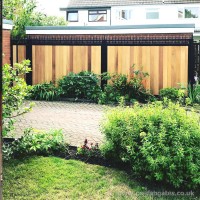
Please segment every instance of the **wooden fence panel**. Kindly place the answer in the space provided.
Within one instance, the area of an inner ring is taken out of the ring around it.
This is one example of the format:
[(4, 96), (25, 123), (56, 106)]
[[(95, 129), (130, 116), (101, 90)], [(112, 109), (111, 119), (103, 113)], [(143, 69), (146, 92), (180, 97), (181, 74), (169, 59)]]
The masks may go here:
[(101, 74), (101, 46), (61, 46), (39, 45), (32, 45), (32, 70), (33, 84), (43, 83), (44, 82), (55, 81), (71, 72), (77, 73), (81, 71), (93, 71), (94, 73)]
[(25, 59), (26, 59), (26, 46), (24, 45), (13, 45), (12, 49), (13, 47), (13, 54), (12, 61), (13, 59), (13, 64), (19, 62), (20, 62)]
[(12, 63), (13, 61), (12, 65), (13, 64), (17, 62), (17, 45), (13, 45), (12, 48), (13, 53), (12, 58)]
[(73, 46), (73, 72), (75, 73), (79, 73), (77, 72), (88, 70), (88, 46)]
[(72, 71), (73, 67), (72, 69), (73, 65), (70, 62), (70, 47), (68, 46), (56, 46), (54, 47), (55, 49), (55, 80), (56, 80), (67, 74), (71, 71)]
[(150, 76), (146, 81), (145, 86), (147, 89), (151, 89), (154, 94), (159, 94), (159, 89), (169, 87), (176, 87), (178, 83), (182, 84), (186, 86), (188, 82), (188, 47), (186, 46), (125, 46), (108, 46), (108, 73), (118, 73), (130, 75), (130, 68), (134, 63), (136, 71), (141, 66), (144, 72), (148, 72)]
[(91, 71), (97, 74), (101, 74), (101, 46), (91, 46)]
[[(188, 46), (107, 46), (107, 72), (112, 73), (126, 74), (130, 79), (131, 67), (135, 63), (135, 70), (142, 68), (144, 72), (148, 72), (150, 76), (144, 83), (145, 87), (152, 90), (153, 94), (158, 94), (161, 88), (172, 87), (176, 87), (178, 83), (183, 84), (185, 87), (188, 83)], [(97, 74), (101, 74), (101, 46), (67, 46), (37, 45), (32, 45), (32, 78), (33, 84), (35, 84), (57, 80), (71, 72), (77, 73), (84, 70), (91, 71)], [(26, 45), (13, 45), (13, 62), (19, 62), (26, 58)]]
[[(14, 63), (16, 63), (20, 62), (25, 59), (26, 59), (26, 46), (24, 45), (13, 45), (12, 48), (13, 53), (12, 58), (12, 65), (13, 67)], [(23, 78), (27, 77), (25, 76), (27, 75), (21, 75), (18, 77)]]
[(33, 84), (43, 83), (45, 82), (49, 82), (53, 80), (52, 71), (52, 46), (40, 45), (37, 46), (33, 45), (32, 48), (32, 76)]

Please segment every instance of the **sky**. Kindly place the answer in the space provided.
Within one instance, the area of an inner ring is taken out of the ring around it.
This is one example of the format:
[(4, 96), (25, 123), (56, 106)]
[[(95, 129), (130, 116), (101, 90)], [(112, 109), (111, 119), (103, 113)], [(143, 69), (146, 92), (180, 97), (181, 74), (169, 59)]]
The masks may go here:
[(61, 16), (65, 17), (66, 16), (65, 12), (61, 11), (59, 11), (59, 8), (62, 7), (66, 7), (68, 3), (68, 0), (37, 0), (38, 4), (38, 11), (42, 11), (42, 12), (47, 14), (48, 15)]

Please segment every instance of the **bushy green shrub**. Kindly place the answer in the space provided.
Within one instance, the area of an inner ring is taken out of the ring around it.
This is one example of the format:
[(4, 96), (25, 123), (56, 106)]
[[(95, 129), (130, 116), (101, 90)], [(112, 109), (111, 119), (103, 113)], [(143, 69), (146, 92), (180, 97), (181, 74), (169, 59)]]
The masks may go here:
[(142, 72), (142, 70), (134, 70), (134, 66), (133, 68), (133, 72), (129, 80), (127, 75), (121, 74), (110, 74), (108, 73), (102, 74), (102, 79), (108, 81), (108, 83), (104, 88), (103, 92), (100, 97), (99, 99), (99, 103), (103, 104), (108, 103), (114, 103), (119, 102), (120, 98), (124, 96), (125, 101), (128, 102), (136, 101), (145, 102), (149, 100), (149, 99), (154, 96), (150, 94), (150, 91), (146, 90), (143, 84), (144, 80), (149, 76), (148, 73)]
[(42, 155), (46, 156), (51, 155), (64, 156), (67, 154), (68, 150), (68, 145), (64, 140), (62, 130), (52, 130), (48, 132), (41, 131), (37, 131), (32, 129), (26, 129), (24, 135), (20, 138), (15, 140), (13, 143), (9, 144), (4, 144), (3, 153), (4, 160), (5, 159), (9, 159), (15, 157), (20, 158), (20, 157), (36, 155)]
[(97, 102), (98, 100), (98, 98), (101, 92), (101, 89), (98, 76), (95, 74), (91, 72), (87, 71), (83, 71), (81, 72), (76, 74), (71, 72), (69, 75), (65, 76), (61, 79), (58, 82), (59, 87), (61, 87), (64, 93), (63, 96), (69, 98), (78, 98), (91, 100)]
[(105, 156), (119, 161), (128, 162), (131, 166), (136, 176), (140, 177), (144, 177), (150, 180), (166, 182), (177, 188), (183, 187), (196, 188), (200, 185), (200, 129), (198, 116), (193, 113), (186, 113), (186, 111), (178, 105), (169, 102), (167, 106), (162, 104), (161, 102), (158, 102), (142, 107), (136, 104), (133, 108), (123, 108), (121, 107), (109, 110), (102, 126), (102, 132), (105, 134), (107, 142), (102, 146), (102, 152)]
[(183, 104), (185, 100), (186, 94), (185, 96), (185, 91), (184, 89), (174, 88), (164, 88), (160, 90), (159, 94), (162, 100), (164, 100), (164, 98), (170, 99), (170, 100), (174, 102), (178, 102)]
[(31, 93), (28, 98), (34, 100), (45, 100), (50, 101), (55, 100), (59, 100), (60, 96), (63, 92), (61, 88), (57, 87), (51, 82), (50, 83), (46, 83), (34, 85), (32, 88)]

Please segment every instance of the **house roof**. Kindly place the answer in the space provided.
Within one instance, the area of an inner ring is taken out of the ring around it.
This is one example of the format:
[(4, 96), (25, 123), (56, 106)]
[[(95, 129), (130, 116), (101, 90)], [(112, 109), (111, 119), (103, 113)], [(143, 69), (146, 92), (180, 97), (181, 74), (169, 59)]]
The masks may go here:
[(3, 24), (6, 24), (13, 25), (13, 22), (11, 20), (3, 19)]
[[(65, 9), (72, 9), (83, 8), (102, 7), (121, 6), (140, 5), (142, 4), (147, 5), (167, 4), (179, 4), (196, 3), (200, 3), (200, 1), (198, 0), (83, 0), (69, 0), (68, 6)], [(64, 8), (61, 8), (62, 11)]]
[(154, 33), (194, 33), (195, 24), (149, 24), (147, 25), (137, 25), (117, 26), (30, 26), (26, 27), (26, 34), (58, 34), (62, 35), (73, 34), (80, 34), (84, 35), (87, 34), (91, 35), (96, 34), (96, 35), (101, 34), (136, 34), (149, 33), (147, 34)]
[(153, 24), (135, 25), (127, 25), (109, 26), (26, 26), (25, 28), (26, 32), (28, 30), (93, 30), (91, 31), (98, 30), (109, 30), (126, 29), (153, 29), (158, 28), (156, 29), (169, 28), (195, 28), (195, 25), (190, 23), (186, 23), (188, 24)]

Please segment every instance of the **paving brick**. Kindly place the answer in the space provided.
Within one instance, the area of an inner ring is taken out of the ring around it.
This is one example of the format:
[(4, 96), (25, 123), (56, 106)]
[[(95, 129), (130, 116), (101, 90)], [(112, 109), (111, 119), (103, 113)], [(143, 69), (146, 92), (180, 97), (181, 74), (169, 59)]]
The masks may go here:
[[(81, 146), (86, 138), (91, 142), (96, 143), (101, 143), (103, 139), (103, 135), (100, 131), (100, 122), (102, 119), (103, 114), (106, 107), (105, 106), (89, 103), (58, 102), (34, 101), (35, 105), (32, 111), (16, 118), (17, 122), (15, 124), (16, 128), (13, 132), (17, 138), (23, 135), (23, 131), (25, 128), (32, 127), (36, 129), (43, 130), (58, 129), (62, 129), (67, 142), (74, 146)], [(31, 103), (28, 100), (25, 104)]]

